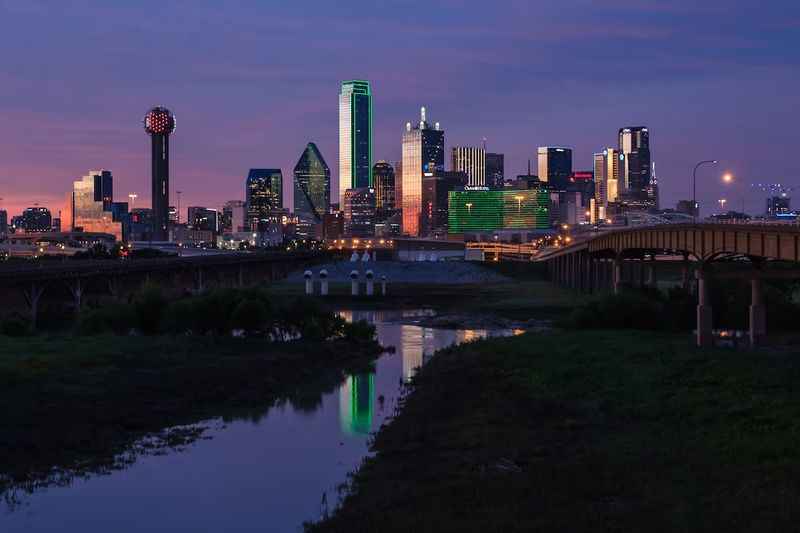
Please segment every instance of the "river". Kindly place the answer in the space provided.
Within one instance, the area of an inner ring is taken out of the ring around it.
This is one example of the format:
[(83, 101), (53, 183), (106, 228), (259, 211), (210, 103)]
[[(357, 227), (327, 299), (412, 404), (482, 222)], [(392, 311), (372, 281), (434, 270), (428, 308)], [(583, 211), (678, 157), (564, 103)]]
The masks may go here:
[(0, 506), (0, 532), (78, 532), (87, 533), (215, 531), (224, 532), (301, 532), (303, 521), (317, 519), (326, 508), (332, 510), (338, 501), (338, 488), (368, 453), (369, 436), (392, 414), (404, 383), (411, 378), (416, 370), (435, 350), (486, 336), (511, 335), (513, 331), (427, 329), (413, 324), (414, 318), (426, 314), (421, 311), (392, 312), (360, 311), (342, 313), (347, 319), (365, 319), (375, 324), (379, 340), (385, 346), (395, 346), (395, 352), (382, 355), (376, 362), (374, 372), (348, 376), (338, 389), (310, 402), (288, 402), (266, 409), (261, 415), (245, 420), (210, 420), (204, 437), (178, 452), (139, 457), (129, 468), (102, 475), (73, 480), (68, 486), (43, 488), (23, 497), (21, 504), (13, 508)]

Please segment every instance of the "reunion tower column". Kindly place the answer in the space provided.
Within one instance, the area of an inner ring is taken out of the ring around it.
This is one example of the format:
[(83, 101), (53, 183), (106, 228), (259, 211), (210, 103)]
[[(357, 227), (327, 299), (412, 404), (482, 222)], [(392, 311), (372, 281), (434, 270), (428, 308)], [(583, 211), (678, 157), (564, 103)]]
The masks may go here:
[(151, 239), (155, 241), (168, 241), (168, 235), (169, 181), (169, 136), (174, 132), (176, 123), (174, 115), (168, 109), (159, 106), (152, 109), (145, 115), (144, 122), (145, 131), (152, 137), (152, 203), (153, 227)]

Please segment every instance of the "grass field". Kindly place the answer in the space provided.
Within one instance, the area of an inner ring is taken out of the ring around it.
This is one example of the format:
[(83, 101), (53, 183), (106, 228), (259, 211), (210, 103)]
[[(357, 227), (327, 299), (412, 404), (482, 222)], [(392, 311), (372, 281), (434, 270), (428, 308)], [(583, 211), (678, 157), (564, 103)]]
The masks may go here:
[(800, 363), (795, 352), (776, 353), (694, 349), (686, 336), (644, 332), (588, 331), (540, 334), (476, 342), (440, 352), (420, 372), (400, 414), (377, 434), (374, 445), (375, 454), (353, 478), (350, 494), (333, 518), (308, 528), (315, 532), (394, 531), (485, 532), (536, 531), (605, 532), (796, 531), (800, 513)]

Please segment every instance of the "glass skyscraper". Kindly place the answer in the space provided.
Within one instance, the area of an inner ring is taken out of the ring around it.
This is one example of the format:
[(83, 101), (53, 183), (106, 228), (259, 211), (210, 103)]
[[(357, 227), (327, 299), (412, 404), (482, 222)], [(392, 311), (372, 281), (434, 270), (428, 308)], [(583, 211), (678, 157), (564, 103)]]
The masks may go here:
[(444, 133), (437, 122), (432, 128), (426, 120), (426, 111), (423, 106), (419, 123), (415, 126), (408, 122), (402, 140), (402, 174), (401, 183), (402, 229), (403, 234), (416, 237), (420, 235), (420, 221), (422, 206), (422, 189), (424, 176), (432, 176), (437, 173), (444, 171)]
[(321, 222), (324, 214), (328, 212), (330, 201), (330, 170), (321, 153), (315, 143), (309, 143), (294, 168), (294, 214), (307, 222), (316, 223)]
[(635, 201), (645, 202), (649, 199), (648, 191), (651, 181), (651, 160), (649, 140), (649, 130), (645, 127), (628, 127), (619, 129), (619, 152), (624, 155), (624, 163), (621, 168), (620, 185), (625, 196)]
[(342, 81), (339, 97), (339, 202), (344, 198), (344, 192), (346, 189), (372, 187), (372, 96), (369, 82), (361, 80)]
[(96, 232), (113, 234), (117, 240), (122, 240), (122, 223), (114, 220), (113, 211), (113, 180), (112, 173), (107, 170), (93, 171), (73, 183), (72, 201), (68, 215), (70, 220), (68, 230), (73, 231), (80, 229), (86, 232)]
[(485, 153), (486, 166), (485, 174), (486, 176), (486, 185), (491, 188), (503, 189), (504, 183), (504, 154), (496, 153)]
[(538, 162), (538, 175), (540, 182), (547, 184), (549, 188), (557, 190), (567, 190), (572, 172), (572, 151), (570, 148), (558, 147), (539, 147), (537, 152)]
[(392, 165), (385, 161), (378, 161), (373, 168), (373, 177), (376, 200), (376, 209), (387, 212), (395, 209), (395, 170)]
[(282, 173), (280, 169), (251, 169), (246, 180), (247, 225), (250, 230), (258, 230), (268, 223), (275, 210), (282, 208)]

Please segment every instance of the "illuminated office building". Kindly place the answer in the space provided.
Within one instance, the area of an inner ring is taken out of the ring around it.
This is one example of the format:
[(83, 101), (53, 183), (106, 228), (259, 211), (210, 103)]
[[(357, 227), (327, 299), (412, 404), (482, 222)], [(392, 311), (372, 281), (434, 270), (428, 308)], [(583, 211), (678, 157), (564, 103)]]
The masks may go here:
[(395, 171), (391, 164), (385, 161), (378, 161), (373, 167), (373, 179), (376, 198), (376, 209), (383, 212), (388, 212), (394, 210), (396, 206), (396, 199), (395, 195), (396, 187), (396, 178)]
[(549, 188), (557, 190), (566, 190), (569, 185), (569, 180), (572, 174), (572, 151), (570, 148), (558, 147), (539, 147), (537, 151), (538, 167), (538, 177), (541, 182), (546, 184)]
[(246, 202), (239, 200), (232, 200), (225, 203), (222, 215), (221, 230), (225, 233), (237, 233), (249, 230), (245, 223), (246, 217)]
[(40, 207), (29, 207), (24, 210), (17, 223), (14, 224), (15, 228), (18, 227), (28, 233), (50, 232), (52, 227), (52, 215), (48, 208)]
[(361, 80), (342, 81), (339, 97), (339, 202), (341, 203), (344, 196), (344, 191), (348, 189), (372, 187), (372, 94), (369, 82)]
[(347, 236), (356, 237), (372, 237), (375, 233), (375, 193), (373, 189), (367, 188), (359, 188), (345, 190), (343, 205), (344, 223), (344, 231)]
[(471, 187), (482, 187), (486, 186), (486, 154), (484, 148), (470, 147), (458, 147), (456, 146), (451, 149), (451, 171), (467, 173), (468, 181), (467, 185)]
[(187, 207), (187, 222), (188, 226), (195, 230), (202, 231), (209, 231), (214, 233), (218, 233), (218, 210), (197, 206)]
[(330, 204), (330, 170), (321, 153), (315, 143), (309, 143), (294, 168), (294, 214), (304, 222), (313, 223), (321, 223), (323, 215), (328, 212)]
[(89, 174), (74, 182), (71, 197), (71, 204), (68, 209), (68, 226), (64, 226), (70, 231), (96, 232), (112, 234), (120, 242), (123, 237), (122, 223), (114, 219), (113, 184), (112, 172), (106, 170), (89, 171)]
[(0, 210), (0, 234), (6, 234), (8, 231), (8, 215), (6, 210)]
[(485, 153), (485, 181), (486, 186), (495, 189), (501, 189), (504, 185), (504, 154), (496, 153)]
[(619, 198), (619, 178), (621, 165), (624, 161), (625, 156), (612, 148), (608, 148), (599, 153), (593, 154), (594, 170), (595, 192), (595, 204), (594, 211), (591, 215), (593, 221), (604, 220), (610, 215), (609, 209), (609, 205), (618, 202)]
[(423, 183), (421, 225), (421, 236), (443, 236), (447, 234), (448, 228), (449, 192), (463, 188), (467, 182), (468, 178), (466, 172), (446, 171), (440, 173), (436, 173), (432, 176), (423, 176)]
[(437, 122), (432, 128), (426, 119), (426, 110), (422, 106), (420, 120), (418, 124), (407, 123), (402, 138), (402, 196), (401, 200), (402, 212), (402, 234), (415, 237), (420, 235), (420, 230), (422, 207), (422, 188), (424, 176), (432, 176), (436, 173), (444, 171), (444, 133)]
[(485, 232), (503, 229), (549, 229), (549, 192), (544, 189), (511, 189), (507, 190), (473, 190), (453, 191), (449, 193), (448, 220), (448, 233), (453, 234), (462, 234), (466, 232)]
[(651, 183), (651, 159), (649, 137), (649, 130), (645, 127), (627, 127), (619, 129), (619, 153), (624, 156), (620, 164), (619, 183), (620, 193), (634, 202), (645, 202), (648, 198), (648, 189)]
[(175, 131), (176, 123), (175, 116), (167, 109), (163, 107), (155, 107), (148, 112), (143, 120), (145, 130), (151, 137), (151, 161), (152, 169), (151, 190), (153, 221), (152, 240), (164, 241), (168, 239), (169, 176), (169, 141), (171, 134)]
[(250, 231), (262, 231), (270, 223), (274, 213), (282, 208), (282, 173), (280, 169), (251, 169), (246, 179), (247, 226)]

